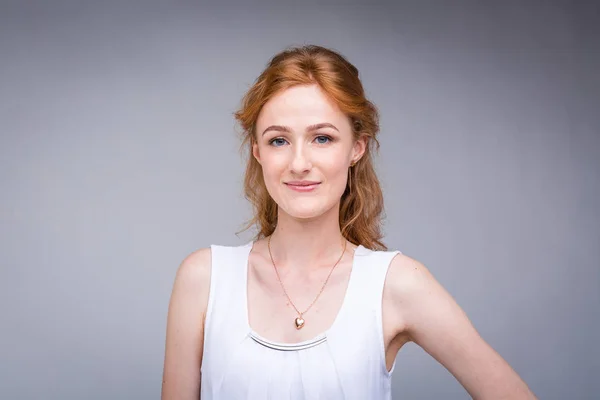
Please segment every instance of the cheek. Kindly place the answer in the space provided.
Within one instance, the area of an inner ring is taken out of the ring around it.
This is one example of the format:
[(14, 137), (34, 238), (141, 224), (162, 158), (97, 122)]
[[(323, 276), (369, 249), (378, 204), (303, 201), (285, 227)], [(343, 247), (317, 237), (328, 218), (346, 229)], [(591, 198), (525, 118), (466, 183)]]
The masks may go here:
[(286, 168), (286, 163), (285, 159), (281, 155), (273, 154), (268, 154), (268, 152), (263, 152), (264, 155), (261, 159), (261, 165), (264, 177), (266, 181), (271, 181), (275, 179), (279, 180), (284, 172)]
[(347, 158), (345, 154), (337, 154), (334, 156), (325, 158), (321, 164), (324, 172), (332, 179), (343, 178), (347, 173)]

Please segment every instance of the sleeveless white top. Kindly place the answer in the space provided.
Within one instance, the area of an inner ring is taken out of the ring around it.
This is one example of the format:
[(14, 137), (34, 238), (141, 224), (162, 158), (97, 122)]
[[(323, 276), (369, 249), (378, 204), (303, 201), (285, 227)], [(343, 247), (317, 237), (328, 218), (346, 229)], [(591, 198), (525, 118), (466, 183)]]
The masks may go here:
[(373, 251), (360, 245), (356, 248), (347, 290), (341, 307), (330, 329), (312, 339), (294, 344), (274, 342), (258, 335), (248, 323), (247, 289), (248, 257), (254, 242), (239, 246), (227, 246), (211, 245), (212, 259), (210, 290), (204, 330), (204, 347), (201, 371), (201, 399), (294, 399), (361, 399), (391, 399), (391, 376), (396, 362), (389, 373), (386, 366), (382, 322), (382, 293), (388, 267), (392, 259), (400, 251)]

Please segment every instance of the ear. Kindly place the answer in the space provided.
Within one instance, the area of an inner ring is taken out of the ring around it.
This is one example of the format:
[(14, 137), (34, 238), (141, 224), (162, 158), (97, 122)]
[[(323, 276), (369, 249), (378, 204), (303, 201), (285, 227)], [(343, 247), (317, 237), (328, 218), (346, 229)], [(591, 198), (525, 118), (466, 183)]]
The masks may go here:
[(351, 163), (356, 163), (363, 155), (366, 150), (367, 146), (367, 142), (368, 138), (365, 136), (361, 136), (354, 142), (352, 154)]
[(260, 155), (258, 145), (255, 140), (254, 142), (253, 140), (252, 147), (252, 153), (254, 157), (260, 165)]

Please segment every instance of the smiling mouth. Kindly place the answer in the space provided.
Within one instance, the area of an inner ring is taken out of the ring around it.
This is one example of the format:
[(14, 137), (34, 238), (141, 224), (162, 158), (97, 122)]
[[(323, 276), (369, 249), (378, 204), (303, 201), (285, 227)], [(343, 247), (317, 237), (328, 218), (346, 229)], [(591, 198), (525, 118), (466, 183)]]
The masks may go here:
[(320, 182), (316, 182), (312, 183), (286, 183), (287, 186), (296, 191), (305, 192), (310, 191), (314, 189), (319, 185), (320, 185)]

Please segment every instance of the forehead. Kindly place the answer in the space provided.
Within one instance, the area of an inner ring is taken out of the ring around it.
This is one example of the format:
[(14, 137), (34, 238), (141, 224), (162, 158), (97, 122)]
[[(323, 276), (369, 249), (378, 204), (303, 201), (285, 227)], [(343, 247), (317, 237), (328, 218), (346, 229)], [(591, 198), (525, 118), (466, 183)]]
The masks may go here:
[(350, 125), (347, 117), (339, 108), (322, 90), (318, 85), (299, 85), (284, 90), (278, 93), (267, 102), (263, 107), (258, 118), (257, 125), (262, 126), (268, 124), (277, 124), (300, 127), (317, 123), (326, 122), (334, 123), (340, 129)]

